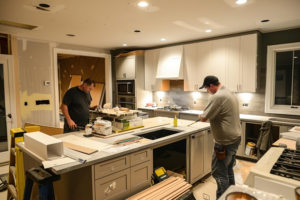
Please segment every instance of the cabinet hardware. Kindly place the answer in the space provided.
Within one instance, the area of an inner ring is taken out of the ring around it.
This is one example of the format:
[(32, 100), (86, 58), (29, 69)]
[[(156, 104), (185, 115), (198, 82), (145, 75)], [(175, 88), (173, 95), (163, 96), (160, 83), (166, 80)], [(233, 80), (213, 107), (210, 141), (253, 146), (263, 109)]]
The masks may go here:
[(123, 77), (126, 78), (126, 73), (123, 73)]
[(191, 136), (193, 140), (195, 137), (193, 134), (192, 136)]
[(237, 86), (237, 91), (239, 91), (238, 84)]
[(299, 108), (295, 106), (291, 106), (291, 108), (295, 108), (297, 109)]
[(140, 156), (140, 160), (143, 160), (145, 158), (142, 156)]
[(114, 169), (113, 165), (112, 167), (111, 165), (111, 171), (115, 170)]

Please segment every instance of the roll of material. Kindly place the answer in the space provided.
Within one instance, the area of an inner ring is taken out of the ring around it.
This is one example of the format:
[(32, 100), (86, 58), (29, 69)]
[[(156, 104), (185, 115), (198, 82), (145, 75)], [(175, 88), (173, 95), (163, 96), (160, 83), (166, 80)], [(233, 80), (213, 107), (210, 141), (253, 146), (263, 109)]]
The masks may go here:
[(296, 150), (300, 150), (300, 138), (297, 138), (296, 143)]

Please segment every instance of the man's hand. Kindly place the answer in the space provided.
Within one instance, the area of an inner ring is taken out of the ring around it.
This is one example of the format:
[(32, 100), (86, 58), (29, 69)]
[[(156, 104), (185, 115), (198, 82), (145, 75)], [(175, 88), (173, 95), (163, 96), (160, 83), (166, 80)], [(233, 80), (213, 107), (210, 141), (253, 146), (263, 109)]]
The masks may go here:
[(198, 116), (198, 118), (201, 122), (205, 122), (209, 119), (201, 117), (200, 113)]
[(93, 110), (97, 108), (98, 108), (99, 105), (95, 105), (89, 108)]
[(70, 128), (73, 130), (76, 128), (77, 128), (77, 125), (76, 124), (73, 120), (69, 119), (71, 120), (67, 121)]

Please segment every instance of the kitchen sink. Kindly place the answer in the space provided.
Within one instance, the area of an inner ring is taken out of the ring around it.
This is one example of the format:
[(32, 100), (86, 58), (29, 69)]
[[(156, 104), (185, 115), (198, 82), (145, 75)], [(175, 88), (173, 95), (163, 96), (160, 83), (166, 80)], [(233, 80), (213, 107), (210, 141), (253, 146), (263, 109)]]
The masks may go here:
[(153, 140), (158, 139), (164, 137), (175, 134), (182, 132), (182, 130), (176, 130), (164, 128), (160, 128), (162, 129), (157, 129), (153, 131), (140, 134), (134, 134), (151, 140)]

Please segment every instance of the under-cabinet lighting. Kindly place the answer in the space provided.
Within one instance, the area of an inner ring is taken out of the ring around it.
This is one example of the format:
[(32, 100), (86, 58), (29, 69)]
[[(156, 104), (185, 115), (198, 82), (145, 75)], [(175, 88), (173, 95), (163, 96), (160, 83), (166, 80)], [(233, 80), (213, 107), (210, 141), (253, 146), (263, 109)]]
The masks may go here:
[(208, 33), (213, 31), (212, 30), (207, 30), (204, 32)]
[(248, 1), (246, 0), (237, 0), (236, 3), (237, 4), (244, 4)]
[(127, 44), (123, 44), (123, 46), (127, 46)]
[(167, 39), (163, 38), (162, 37), (161, 41), (165, 41)]

